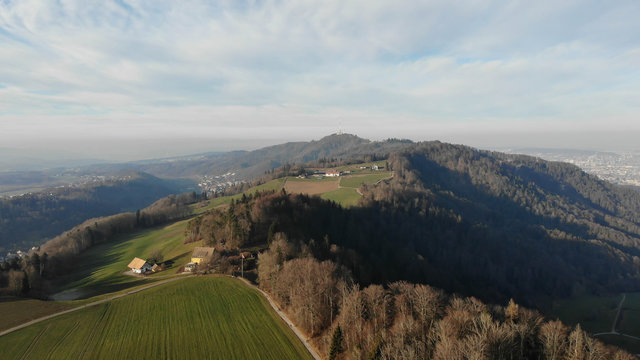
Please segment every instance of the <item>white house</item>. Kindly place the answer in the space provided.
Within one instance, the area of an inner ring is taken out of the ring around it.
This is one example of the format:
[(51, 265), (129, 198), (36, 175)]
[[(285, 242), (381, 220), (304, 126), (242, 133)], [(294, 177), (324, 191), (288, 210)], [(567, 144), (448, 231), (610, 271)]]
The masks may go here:
[(333, 170), (328, 170), (325, 175), (328, 177), (338, 177), (342, 174), (340, 172)]
[(144, 260), (136, 257), (129, 263), (128, 267), (132, 270), (131, 271), (134, 273), (138, 273), (139, 274), (147, 272), (147, 271), (151, 271), (152, 267), (153, 266)]

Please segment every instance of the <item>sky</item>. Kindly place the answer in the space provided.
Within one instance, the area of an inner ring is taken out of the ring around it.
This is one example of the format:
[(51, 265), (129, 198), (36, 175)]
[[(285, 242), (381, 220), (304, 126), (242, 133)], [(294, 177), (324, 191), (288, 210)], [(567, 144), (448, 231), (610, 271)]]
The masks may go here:
[(0, 155), (21, 151), (35, 157), (47, 155), (123, 160), (231, 149), (250, 149), (286, 141), (317, 139), (340, 130), (374, 140), (392, 137), (419, 140), (436, 139), (488, 148), (503, 146), (538, 146), (612, 150), (640, 150), (635, 145), (640, 126), (640, 2), (636, 0), (592, 1), (490, 1), (410, 1), (256, 1), (0, 0)]

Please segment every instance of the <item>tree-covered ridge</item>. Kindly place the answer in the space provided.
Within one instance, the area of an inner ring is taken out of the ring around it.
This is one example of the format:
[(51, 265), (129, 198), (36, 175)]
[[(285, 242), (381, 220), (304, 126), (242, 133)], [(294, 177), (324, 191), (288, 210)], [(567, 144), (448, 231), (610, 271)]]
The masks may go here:
[(112, 180), (75, 187), (55, 188), (40, 192), (27, 194), (10, 198), (0, 198), (0, 254), (4, 255), (5, 250), (11, 250), (15, 248), (26, 250), (30, 247), (42, 244), (47, 238), (51, 238), (69, 229), (90, 218), (115, 214), (125, 211), (134, 211), (145, 207), (162, 197), (178, 192), (179, 188), (173, 182), (159, 179), (148, 174), (140, 173), (131, 173), (128, 177), (118, 180)]
[(478, 151), (467, 147), (434, 142), (415, 145), (410, 151), (391, 155), (389, 165), (395, 173), (394, 179), (373, 186), (361, 186), (364, 197), (360, 207), (347, 210), (313, 197), (273, 194), (247, 198), (228, 208), (216, 210), (190, 224), (186, 238), (239, 247), (261, 244), (272, 238), (273, 232), (284, 232), (292, 241), (304, 243), (310, 253), (321, 260), (330, 259), (347, 267), (361, 284), (384, 283), (400, 280), (432, 284), (448, 291), (477, 296), (489, 301), (504, 301), (511, 297), (527, 305), (546, 306), (554, 299), (589, 292), (632, 290), (640, 287), (639, 231), (633, 217), (640, 196), (629, 189), (609, 184), (584, 173), (572, 165), (546, 162), (538, 159)]

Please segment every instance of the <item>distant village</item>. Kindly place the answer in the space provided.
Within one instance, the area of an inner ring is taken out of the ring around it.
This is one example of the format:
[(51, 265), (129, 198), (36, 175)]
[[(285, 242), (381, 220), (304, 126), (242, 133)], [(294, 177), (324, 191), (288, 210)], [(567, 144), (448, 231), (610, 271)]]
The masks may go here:
[(236, 172), (228, 172), (222, 175), (202, 175), (198, 183), (198, 186), (201, 192), (205, 192), (209, 195), (219, 193), (223, 193), (226, 189), (231, 187), (243, 183), (236, 176)]

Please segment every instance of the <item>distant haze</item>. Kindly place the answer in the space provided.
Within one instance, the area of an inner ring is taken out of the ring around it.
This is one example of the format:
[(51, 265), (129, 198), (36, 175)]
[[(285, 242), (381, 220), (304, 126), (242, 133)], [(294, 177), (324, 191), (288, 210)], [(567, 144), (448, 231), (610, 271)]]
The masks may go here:
[[(28, 170), (59, 167), (70, 167), (107, 162), (121, 162), (189, 155), (208, 152), (222, 152), (236, 150), (253, 150), (290, 141), (304, 141), (317, 140), (330, 133), (326, 132), (297, 137), (293, 135), (279, 138), (178, 138), (138, 139), (127, 138), (95, 139), (43, 139), (38, 143), (6, 144), (0, 148), (0, 170)], [(621, 153), (629, 152), (640, 153), (640, 149), (636, 140), (640, 134), (635, 132), (563, 132), (545, 133), (541, 132), (519, 133), (498, 132), (492, 133), (473, 133), (460, 131), (455, 133), (435, 132), (421, 136), (409, 133), (405, 130), (394, 133), (390, 131), (382, 136), (366, 136), (361, 133), (356, 135), (373, 140), (383, 140), (387, 138), (406, 138), (415, 141), (439, 140), (445, 142), (467, 145), (481, 149), (498, 150), (526, 148), (578, 149), (583, 150), (606, 151)], [(375, 135), (375, 129), (369, 129), (370, 135)]]

